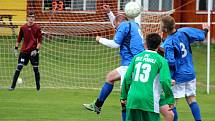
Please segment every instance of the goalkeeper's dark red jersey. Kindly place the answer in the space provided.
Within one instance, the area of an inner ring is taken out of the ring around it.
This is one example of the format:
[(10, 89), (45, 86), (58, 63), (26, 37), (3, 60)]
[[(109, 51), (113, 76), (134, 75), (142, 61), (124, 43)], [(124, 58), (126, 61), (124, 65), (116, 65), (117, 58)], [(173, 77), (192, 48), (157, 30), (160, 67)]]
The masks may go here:
[(35, 23), (31, 26), (27, 26), (29, 25), (25, 24), (22, 26), (21, 27), (19, 33), (19, 37), (18, 35), (17, 42), (19, 42), (19, 44), (24, 36), (24, 40), (22, 45), (21, 52), (27, 52), (25, 53), (31, 52), (31, 51), (36, 49), (38, 43), (42, 43), (42, 37), (41, 30), (40, 26)]

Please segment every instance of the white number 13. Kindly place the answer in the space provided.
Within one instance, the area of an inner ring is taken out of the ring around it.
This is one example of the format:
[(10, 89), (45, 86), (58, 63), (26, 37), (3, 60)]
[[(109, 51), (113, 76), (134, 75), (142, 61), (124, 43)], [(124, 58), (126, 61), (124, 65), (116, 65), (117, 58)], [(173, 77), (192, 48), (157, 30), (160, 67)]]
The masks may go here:
[[(134, 82), (135, 81), (141, 80), (139, 81), (143, 82), (144, 82), (144, 83), (148, 81), (149, 76), (151, 69), (151, 65), (149, 64), (143, 64), (140, 62), (139, 62), (135, 65), (136, 71)], [(142, 67), (142, 72), (140, 72), (140, 70)]]

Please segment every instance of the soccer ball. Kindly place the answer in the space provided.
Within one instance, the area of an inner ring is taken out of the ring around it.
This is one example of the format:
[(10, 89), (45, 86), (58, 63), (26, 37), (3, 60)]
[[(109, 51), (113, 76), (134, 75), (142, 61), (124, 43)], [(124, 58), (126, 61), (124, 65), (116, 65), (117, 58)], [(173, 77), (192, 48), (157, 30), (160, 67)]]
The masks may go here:
[(17, 81), (18, 84), (22, 84), (23, 83), (22, 78), (19, 77)]
[(138, 16), (141, 12), (141, 8), (139, 4), (135, 2), (128, 2), (125, 6), (125, 13), (127, 17), (132, 19)]

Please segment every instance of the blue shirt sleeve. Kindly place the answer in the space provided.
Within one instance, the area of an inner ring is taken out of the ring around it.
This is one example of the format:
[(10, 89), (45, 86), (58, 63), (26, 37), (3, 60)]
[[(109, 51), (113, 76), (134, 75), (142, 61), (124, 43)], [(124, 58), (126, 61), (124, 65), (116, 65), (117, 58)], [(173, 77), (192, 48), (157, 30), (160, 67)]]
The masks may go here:
[(114, 39), (115, 42), (120, 45), (122, 44), (124, 39), (126, 36), (128, 32), (127, 30), (128, 26), (128, 23), (126, 22), (122, 22), (119, 26), (115, 34)]
[(189, 42), (192, 43), (196, 41), (204, 41), (205, 39), (205, 31), (195, 28), (188, 27), (184, 27), (177, 30), (180, 31), (181, 31), (185, 33), (187, 37), (188, 35), (189, 38)]
[(165, 57), (168, 62), (171, 72), (174, 72), (175, 70), (175, 63), (176, 59), (175, 61), (174, 50), (173, 41), (169, 40), (166, 40), (169, 42), (165, 42), (165, 49), (164, 47), (165, 53)]

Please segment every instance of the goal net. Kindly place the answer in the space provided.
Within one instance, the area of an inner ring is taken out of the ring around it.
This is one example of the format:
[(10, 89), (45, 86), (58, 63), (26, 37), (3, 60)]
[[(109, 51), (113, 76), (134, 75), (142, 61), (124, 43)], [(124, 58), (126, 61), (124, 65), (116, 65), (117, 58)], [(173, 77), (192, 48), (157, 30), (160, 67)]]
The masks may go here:
[[(63, 0), (65, 1), (58, 0), (54, 1), (44, 0), (36, 0), (35, 2), (27, 1), (27, 10), (35, 11), (36, 21), (41, 27), (43, 32), (43, 43), (40, 52), (40, 63), (39, 67), (41, 78), (41, 87), (54, 88), (100, 88), (103, 83), (104, 83), (106, 75), (110, 70), (117, 68), (120, 64), (119, 49), (112, 49), (100, 44), (96, 43), (95, 39), (97, 35), (110, 39), (112, 39), (115, 31), (110, 22), (105, 12), (103, 12), (101, 6), (105, 3), (101, 2), (95, 2), (95, 0), (91, 0), (86, 3), (79, 1)], [(14, 28), (17, 33), (12, 35), (5, 33), (4, 29), (10, 30), (12, 28), (0, 28), (4, 30), (0, 32), (0, 74), (0, 86), (7, 87), (11, 84), (14, 73), (17, 65), (17, 58), (13, 55), (12, 50), (15, 44), (19, 28)], [(141, 20), (141, 25), (144, 36), (149, 33), (154, 32), (160, 33), (160, 27), (159, 23), (161, 16), (169, 15), (171, 13), (163, 12), (144, 12), (143, 10)], [(30, 88), (35, 86), (34, 72), (29, 62), (28, 66), (23, 67), (20, 77), (22, 79), (22, 83), (16, 85), (19, 87)], [(109, 4), (114, 14), (122, 13), (124, 12), (118, 10), (115, 2)], [(25, 24), (21, 21), (17, 21), (18, 26)], [(5, 21), (7, 25), (10, 21)]]

